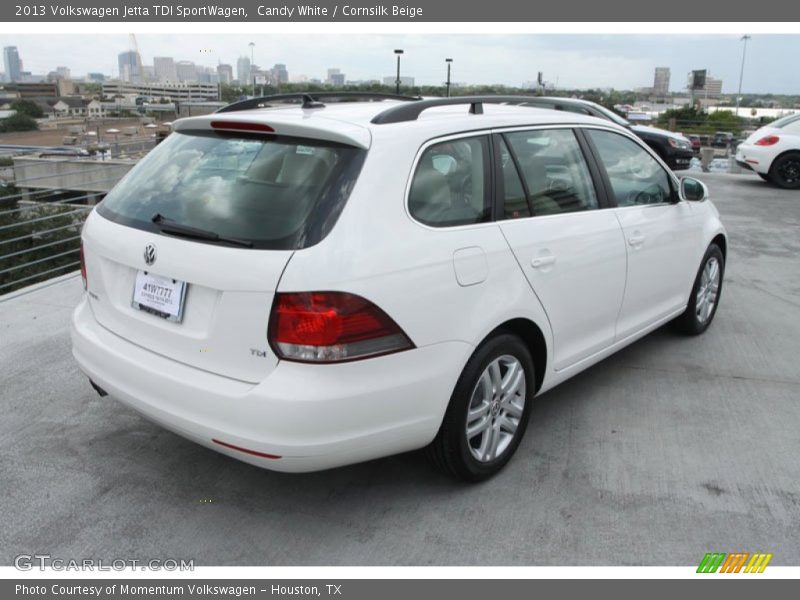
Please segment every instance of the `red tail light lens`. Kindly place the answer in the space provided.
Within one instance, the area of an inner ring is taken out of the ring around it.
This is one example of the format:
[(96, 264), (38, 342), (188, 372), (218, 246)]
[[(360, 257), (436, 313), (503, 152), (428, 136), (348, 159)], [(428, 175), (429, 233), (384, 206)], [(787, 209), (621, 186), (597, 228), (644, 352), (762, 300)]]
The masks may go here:
[(769, 135), (762, 138), (755, 142), (755, 145), (762, 146), (770, 146), (775, 144), (780, 141), (780, 137), (775, 135)]
[(413, 344), (395, 322), (381, 309), (362, 297), (342, 292), (311, 292), (307, 293), (280, 293), (276, 295), (270, 320), (269, 341), (279, 358), (304, 362), (338, 362), (386, 354), (413, 348)]
[(80, 271), (83, 283), (84, 290), (86, 290), (88, 286), (87, 276), (87, 272), (84, 254), (83, 243), (81, 239), (80, 246), (79, 254), (80, 260)]

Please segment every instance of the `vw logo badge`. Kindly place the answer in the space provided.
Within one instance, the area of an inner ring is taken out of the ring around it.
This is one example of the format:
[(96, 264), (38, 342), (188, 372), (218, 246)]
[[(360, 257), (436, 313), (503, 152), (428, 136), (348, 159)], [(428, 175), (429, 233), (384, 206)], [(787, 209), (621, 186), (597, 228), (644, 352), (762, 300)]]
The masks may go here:
[(148, 266), (154, 264), (157, 256), (156, 248), (153, 243), (148, 243), (145, 247), (143, 254), (145, 262)]

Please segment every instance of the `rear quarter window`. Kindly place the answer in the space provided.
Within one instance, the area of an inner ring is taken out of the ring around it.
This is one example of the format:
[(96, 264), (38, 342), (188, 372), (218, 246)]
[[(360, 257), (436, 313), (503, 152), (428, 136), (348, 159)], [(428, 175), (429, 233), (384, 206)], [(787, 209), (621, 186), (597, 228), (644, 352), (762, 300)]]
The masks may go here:
[(429, 226), (442, 227), (472, 224), (488, 221), (491, 216), (491, 202), (488, 139), (484, 136), (445, 141), (431, 145), (423, 151), (413, 176), (408, 203), (410, 214), (417, 220)]

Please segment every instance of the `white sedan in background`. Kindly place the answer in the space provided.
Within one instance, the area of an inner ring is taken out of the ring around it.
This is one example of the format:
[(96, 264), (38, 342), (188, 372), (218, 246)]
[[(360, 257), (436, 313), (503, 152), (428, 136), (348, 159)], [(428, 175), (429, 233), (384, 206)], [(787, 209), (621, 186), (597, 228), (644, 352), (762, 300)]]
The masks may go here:
[(800, 113), (796, 113), (777, 120), (751, 134), (737, 149), (736, 160), (739, 165), (754, 171), (765, 180), (787, 189), (800, 189)]

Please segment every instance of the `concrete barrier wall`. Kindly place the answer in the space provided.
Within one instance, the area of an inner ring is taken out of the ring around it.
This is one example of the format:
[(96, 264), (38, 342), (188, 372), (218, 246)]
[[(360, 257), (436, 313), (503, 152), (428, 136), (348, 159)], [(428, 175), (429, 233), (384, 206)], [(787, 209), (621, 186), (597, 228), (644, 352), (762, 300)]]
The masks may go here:
[(16, 157), (13, 159), (14, 178), (18, 188), (30, 190), (55, 189), (88, 192), (107, 192), (136, 164), (137, 160), (123, 159), (111, 159), (102, 161), (79, 159)]

